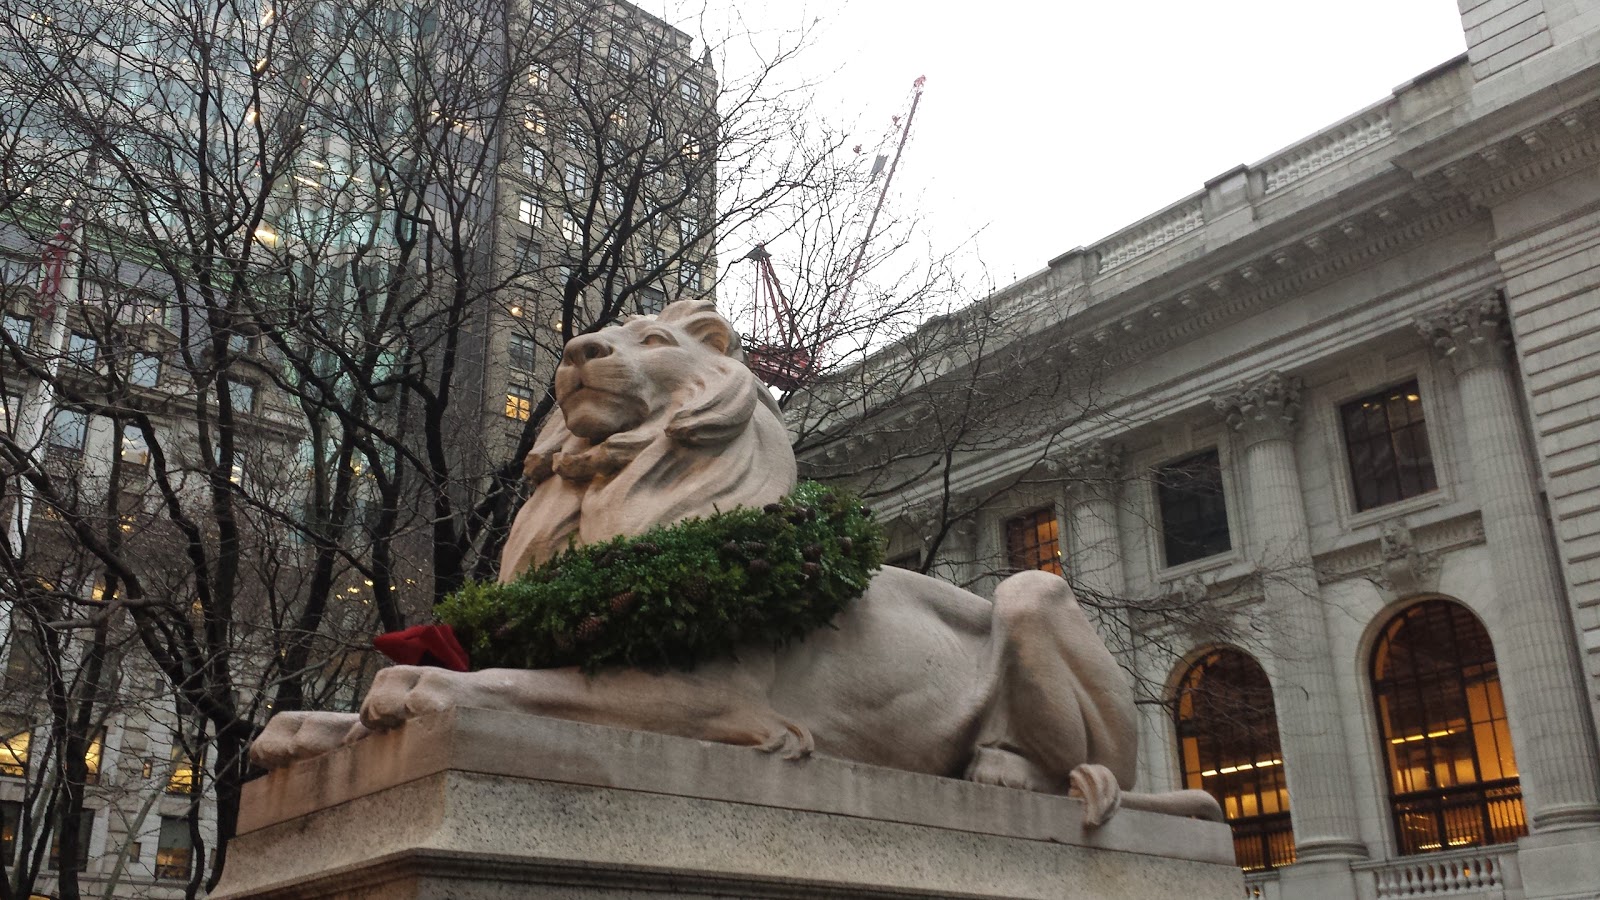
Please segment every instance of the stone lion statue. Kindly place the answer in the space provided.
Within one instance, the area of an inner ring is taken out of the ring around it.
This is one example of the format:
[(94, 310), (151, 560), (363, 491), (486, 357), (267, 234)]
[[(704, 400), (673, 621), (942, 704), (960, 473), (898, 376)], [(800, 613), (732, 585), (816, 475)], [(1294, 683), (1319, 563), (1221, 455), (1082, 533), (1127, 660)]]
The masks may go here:
[[(753, 649), (688, 672), (617, 669), (590, 676), (576, 669), (455, 671), (399, 665), (380, 671), (358, 715), (301, 712), (276, 715), (251, 748), (254, 762), (272, 769), (396, 727), (414, 717), (460, 705), (499, 709), (743, 745), (796, 758), (815, 752), (871, 764), (1010, 787), (1083, 796), (1087, 822), (1098, 825), (1122, 806), (1222, 819), (1216, 802), (1202, 791), (1134, 794), (1136, 727), (1131, 687), (1062, 578), (1043, 572), (1021, 572), (999, 584), (993, 602), (934, 578), (887, 567), (834, 624), (783, 650)], [(571, 542), (594, 542), (738, 505), (759, 506), (782, 497), (796, 485), (796, 466), (776, 403), (744, 364), (738, 336), (709, 302), (679, 301), (664, 311), (569, 341), (555, 379), (560, 414), (543, 429), (525, 463), (535, 490), (518, 515), (502, 558), (502, 581), (547, 559)]]

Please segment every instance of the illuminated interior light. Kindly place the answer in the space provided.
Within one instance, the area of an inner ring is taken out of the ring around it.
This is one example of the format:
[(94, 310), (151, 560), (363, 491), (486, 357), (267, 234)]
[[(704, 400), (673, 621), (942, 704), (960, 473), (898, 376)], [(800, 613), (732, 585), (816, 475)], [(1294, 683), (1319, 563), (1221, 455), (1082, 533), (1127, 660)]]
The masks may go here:
[(267, 246), (277, 246), (280, 239), (279, 235), (271, 226), (264, 224), (260, 224), (254, 231), (254, 237), (261, 243)]

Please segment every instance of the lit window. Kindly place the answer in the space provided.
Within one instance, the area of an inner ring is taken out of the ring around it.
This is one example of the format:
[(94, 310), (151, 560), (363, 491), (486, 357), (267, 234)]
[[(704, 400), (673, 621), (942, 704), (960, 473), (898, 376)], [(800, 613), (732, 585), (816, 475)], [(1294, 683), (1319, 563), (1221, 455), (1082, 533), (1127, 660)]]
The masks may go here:
[(103, 729), (97, 729), (91, 736), (85, 751), (85, 784), (96, 784), (99, 780), (100, 770), (104, 752), (104, 743), (105, 733)]
[[(31, 741), (31, 731), (27, 721), (17, 717), (0, 717), (0, 775), (15, 777), (25, 777)], [(14, 648), (12, 657), (19, 655)], [(8, 673), (8, 686), (12, 676)]]
[(622, 71), (630, 70), (633, 64), (633, 55), (631, 50), (616, 40), (612, 40), (608, 50), (608, 61), (611, 66)]
[(522, 149), (522, 171), (527, 177), (537, 180), (542, 180), (545, 175), (546, 167), (544, 153), (536, 147), (529, 145), (524, 145)]
[(192, 794), (196, 788), (198, 760), (188, 757), (181, 745), (173, 744), (169, 756), (171, 767), (165, 791), (172, 794)]
[(51, 449), (66, 455), (81, 455), (85, 447), (88, 419), (87, 414), (74, 410), (62, 409), (56, 411), (52, 417), (48, 437), (48, 444)]
[(187, 880), (190, 874), (192, 855), (192, 838), (188, 820), (182, 817), (162, 816), (156, 859), (155, 875), (157, 879)]
[(563, 181), (566, 192), (573, 194), (579, 194), (587, 189), (587, 172), (576, 164), (566, 166)]
[(128, 376), (130, 384), (141, 387), (152, 388), (158, 386), (161, 367), (161, 361), (159, 357), (148, 353), (137, 352), (133, 354)]
[(1261, 666), (1245, 654), (1231, 650), (1215, 650), (1193, 664), (1180, 682), (1175, 716), (1185, 788), (1205, 790), (1218, 800), (1233, 831), (1236, 862), (1246, 871), (1274, 868), (1294, 863), (1296, 855), (1289, 810), (1289, 798), (1271, 687)]
[(534, 368), (536, 355), (536, 346), (532, 339), (523, 335), (512, 335), (509, 340), (508, 347), (508, 362), (511, 367), (519, 370), (531, 372)]
[(0, 801), (0, 866), (8, 866), (12, 864), (15, 851), (16, 840), (23, 809), (21, 802), (11, 801)]
[(31, 318), (6, 314), (3, 318), (3, 325), (5, 333), (20, 347), (28, 347), (32, 336), (34, 323)]
[(505, 409), (505, 417), (525, 421), (530, 418), (533, 404), (533, 395), (531, 389), (520, 385), (513, 384), (508, 386)]
[(1060, 575), (1064, 574), (1058, 536), (1058, 522), (1053, 506), (1010, 518), (1005, 524), (1008, 565), (1015, 570), (1037, 569)]
[(255, 386), (247, 382), (229, 380), (228, 385), (228, 393), (232, 408), (236, 411), (249, 412), (254, 412), (256, 392)]
[[(74, 871), (84, 871), (87, 867), (89, 855), (89, 848), (94, 822), (94, 811), (85, 809), (78, 823), (77, 834), (77, 855), (72, 866)], [(60, 849), (60, 837), (59, 829), (52, 843), (48, 866), (51, 871), (57, 871), (61, 868)]]
[(138, 425), (128, 424), (123, 426), (121, 457), (124, 462), (142, 468), (148, 465), (150, 455), (150, 451), (143, 432)]
[(522, 195), (519, 200), (518, 211), (518, 220), (535, 228), (541, 227), (543, 223), (543, 209), (533, 197), (526, 195)]
[(1228, 551), (1231, 547), (1218, 451), (1210, 450), (1160, 468), (1156, 473), (1165, 563), (1171, 567)]
[(528, 131), (535, 134), (542, 135), (547, 132), (547, 121), (543, 113), (530, 108), (525, 113), (523, 126)]
[(1412, 381), (1345, 404), (1340, 409), (1357, 510), (1366, 510), (1434, 491), (1437, 485), (1417, 381)]
[(1484, 626), (1462, 605), (1441, 599), (1422, 602), (1401, 612), (1386, 626), (1373, 652), (1372, 683), (1391, 790), (1391, 811), (1401, 854), (1413, 854), (1511, 842), (1527, 833), (1519, 778), (1493, 649)]
[(94, 365), (98, 352), (98, 344), (94, 337), (73, 331), (69, 336), (66, 357), (66, 361), (73, 365), (86, 368)]
[(535, 64), (529, 68), (528, 75), (528, 82), (530, 86), (540, 90), (549, 84), (551, 76), (551, 70), (548, 65), (540, 64)]

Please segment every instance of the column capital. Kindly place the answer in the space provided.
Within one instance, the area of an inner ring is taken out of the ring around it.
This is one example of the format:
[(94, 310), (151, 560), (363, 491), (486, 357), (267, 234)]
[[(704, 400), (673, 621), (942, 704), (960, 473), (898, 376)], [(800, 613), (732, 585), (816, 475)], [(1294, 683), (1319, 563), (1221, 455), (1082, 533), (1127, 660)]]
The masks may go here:
[(1213, 398), (1213, 406), (1225, 419), (1229, 428), (1239, 433), (1248, 445), (1268, 440), (1290, 440), (1298, 423), (1303, 380), (1274, 370), (1256, 379), (1240, 383), (1237, 387)]
[(1096, 498), (1108, 499), (1115, 495), (1123, 475), (1123, 463), (1125, 449), (1121, 444), (1100, 440), (1094, 440), (1070, 448), (1047, 461), (1046, 470), (1065, 479), (1069, 500), (1074, 503)]
[(1504, 328), (1505, 314), (1504, 302), (1499, 290), (1482, 293), (1466, 299), (1454, 301), (1436, 312), (1418, 318), (1416, 325), (1419, 332), (1441, 358), (1448, 360), (1458, 374), (1484, 366), (1503, 366), (1508, 363), (1504, 349), (1509, 342)]

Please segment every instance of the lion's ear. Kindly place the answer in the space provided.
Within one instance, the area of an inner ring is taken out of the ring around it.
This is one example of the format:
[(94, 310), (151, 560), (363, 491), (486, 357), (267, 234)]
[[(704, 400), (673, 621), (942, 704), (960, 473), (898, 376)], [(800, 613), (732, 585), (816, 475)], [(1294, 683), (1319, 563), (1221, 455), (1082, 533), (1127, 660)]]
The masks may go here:
[(712, 302), (700, 300), (685, 300), (669, 304), (658, 316), (658, 321), (675, 324), (695, 339), (714, 349), (718, 354), (742, 360), (742, 351), (738, 334), (726, 319), (719, 314)]
[(709, 365), (700, 387), (672, 417), (665, 430), (668, 436), (687, 446), (713, 446), (730, 441), (744, 431), (764, 389), (744, 365), (731, 360), (716, 360)]

